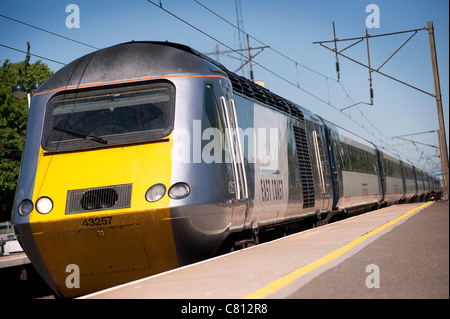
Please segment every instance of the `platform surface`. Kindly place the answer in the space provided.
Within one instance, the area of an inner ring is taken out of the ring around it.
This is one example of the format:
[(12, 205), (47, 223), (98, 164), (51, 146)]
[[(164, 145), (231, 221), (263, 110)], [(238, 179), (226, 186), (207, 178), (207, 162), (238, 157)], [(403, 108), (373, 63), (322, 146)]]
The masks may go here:
[(449, 272), (448, 201), (397, 205), (374, 211), (242, 250), (122, 285), (81, 297), (88, 299), (137, 299), (141, 298), (158, 299), (202, 299), (275, 298), (279, 299), (296, 298), (449, 298)]
[(17, 253), (0, 256), (0, 269), (5, 268), (11, 267), (18, 266), (30, 263), (29, 259), (24, 252), (20, 252), (22, 253)]

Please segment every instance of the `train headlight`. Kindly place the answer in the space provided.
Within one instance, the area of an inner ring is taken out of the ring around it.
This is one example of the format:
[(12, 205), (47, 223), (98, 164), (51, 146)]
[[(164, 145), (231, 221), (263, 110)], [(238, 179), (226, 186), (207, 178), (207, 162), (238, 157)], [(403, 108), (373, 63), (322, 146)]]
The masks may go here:
[(36, 202), (36, 210), (41, 214), (48, 214), (53, 208), (53, 201), (48, 197), (44, 197), (46, 196), (39, 198)]
[(18, 208), (18, 211), (21, 216), (25, 216), (31, 213), (33, 209), (34, 206), (32, 201), (28, 199), (24, 199), (20, 204)]
[(173, 199), (181, 199), (186, 197), (190, 194), (191, 190), (189, 185), (188, 184), (183, 182), (179, 182), (171, 186), (171, 187), (168, 192), (169, 197)]
[(146, 191), (145, 197), (148, 202), (155, 202), (159, 200), (165, 195), (166, 191), (166, 187), (162, 184), (156, 184), (152, 186)]

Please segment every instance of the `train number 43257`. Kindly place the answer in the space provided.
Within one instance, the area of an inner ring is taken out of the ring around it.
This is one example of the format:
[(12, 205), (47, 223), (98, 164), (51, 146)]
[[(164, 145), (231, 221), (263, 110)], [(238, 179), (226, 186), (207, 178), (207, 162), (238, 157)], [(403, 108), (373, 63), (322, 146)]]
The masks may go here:
[(84, 219), (82, 225), (87, 227), (96, 226), (109, 225), (111, 224), (112, 216), (105, 216), (107, 217), (96, 218), (92, 218)]

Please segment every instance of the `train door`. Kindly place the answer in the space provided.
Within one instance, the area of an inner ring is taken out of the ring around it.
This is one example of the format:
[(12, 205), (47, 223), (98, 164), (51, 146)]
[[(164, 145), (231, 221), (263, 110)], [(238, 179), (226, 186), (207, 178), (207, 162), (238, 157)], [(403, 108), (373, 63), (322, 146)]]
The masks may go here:
[(331, 177), (327, 155), (326, 149), (325, 136), (324, 128), (320, 125), (316, 124), (313, 124), (312, 137), (316, 162), (317, 170), (318, 168), (320, 196), (322, 203), (322, 207), (319, 207), (324, 211), (330, 209), (331, 187)]
[(377, 163), (379, 170), (380, 177), (381, 183), (382, 197), (383, 201), (386, 201), (387, 187), (385, 173), (385, 169), (383, 163), (383, 156), (377, 147), (376, 151), (377, 159)]
[(232, 223), (235, 225), (243, 225), (245, 222), (248, 198), (248, 186), (244, 158), (239, 129), (238, 121), (236, 113), (236, 108), (234, 100), (230, 96), (230, 89), (228, 84), (222, 83), (222, 95), (220, 98), (220, 104), (225, 121), (226, 128), (225, 131), (229, 152), (230, 160), (234, 178), (234, 185), (235, 195), (233, 206), (234, 213)]
[(332, 208), (336, 207), (340, 195), (339, 188), (339, 180), (338, 169), (335, 152), (337, 151), (332, 143), (333, 139), (332, 135), (333, 133), (329, 127), (325, 126), (324, 128), (325, 134), (325, 145), (328, 156), (329, 165), (331, 182), (333, 194)]

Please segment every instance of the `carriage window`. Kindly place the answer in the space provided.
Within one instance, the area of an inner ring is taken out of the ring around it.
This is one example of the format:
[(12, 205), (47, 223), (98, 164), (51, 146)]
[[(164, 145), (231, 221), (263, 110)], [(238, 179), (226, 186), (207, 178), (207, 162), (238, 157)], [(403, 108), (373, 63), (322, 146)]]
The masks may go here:
[(49, 101), (46, 115), (43, 142), (43, 148), (50, 151), (70, 150), (97, 147), (105, 145), (110, 145), (142, 142), (160, 139), (169, 135), (173, 128), (174, 98), (174, 86), (167, 83), (153, 83), (149, 84), (74, 92), (66, 94), (57, 95)]

